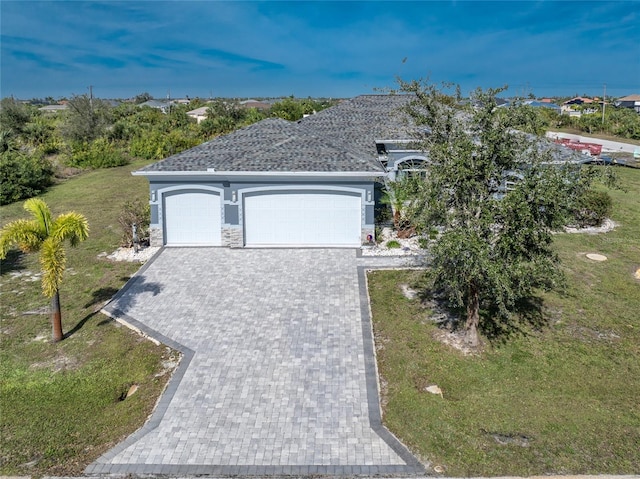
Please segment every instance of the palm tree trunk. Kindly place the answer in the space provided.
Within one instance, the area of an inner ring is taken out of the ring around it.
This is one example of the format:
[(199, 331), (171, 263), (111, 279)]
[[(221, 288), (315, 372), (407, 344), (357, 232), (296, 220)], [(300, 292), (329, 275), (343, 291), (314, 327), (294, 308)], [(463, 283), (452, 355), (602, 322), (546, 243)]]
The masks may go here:
[(478, 289), (474, 281), (471, 281), (469, 285), (469, 294), (467, 306), (467, 316), (465, 326), (465, 340), (470, 347), (477, 348), (479, 345), (478, 327), (479, 323), (479, 294)]
[(51, 299), (51, 307), (52, 329), (52, 342), (59, 342), (64, 338), (62, 329), (61, 316), (60, 300), (59, 295), (59, 290), (57, 290)]

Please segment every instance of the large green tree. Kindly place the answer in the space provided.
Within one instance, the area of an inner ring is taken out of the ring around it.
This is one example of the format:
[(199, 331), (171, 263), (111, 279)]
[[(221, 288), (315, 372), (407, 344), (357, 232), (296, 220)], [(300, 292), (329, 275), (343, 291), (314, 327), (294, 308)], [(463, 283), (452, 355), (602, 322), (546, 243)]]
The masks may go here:
[(64, 244), (67, 240), (73, 246), (86, 239), (89, 233), (89, 227), (86, 218), (81, 214), (74, 212), (64, 213), (53, 219), (49, 208), (43, 200), (36, 198), (31, 198), (24, 203), (24, 207), (34, 218), (29, 220), (22, 219), (11, 222), (0, 230), (0, 259), (5, 259), (10, 246), (17, 245), (20, 250), (26, 253), (32, 253), (39, 252), (42, 275), (42, 288), (44, 295), (51, 299), (52, 335), (52, 341), (57, 342), (63, 339), (59, 290), (66, 264), (66, 255)]
[(552, 231), (564, 223), (575, 199), (589, 184), (575, 164), (555, 164), (551, 148), (536, 137), (517, 130), (535, 130), (536, 125), (526, 125), (531, 117), (516, 106), (509, 109), (496, 108), (496, 97), (503, 89), (476, 90), (467, 105), (462, 105), (445, 90), (424, 82), (402, 83), (403, 90), (415, 93), (415, 100), (407, 109), (422, 133), (417, 140), (419, 147), (427, 152), (430, 166), (417, 198), (418, 209), (415, 221), (425, 230), (438, 229), (440, 234), (431, 252), (432, 260), (428, 275), (431, 291), (460, 312), (459, 325), (464, 328), (467, 344), (477, 347), (480, 343), (479, 330), (500, 331), (514, 326), (522, 306), (540, 290), (548, 290), (561, 284), (563, 278), (552, 244)]
[(62, 127), (62, 133), (68, 140), (79, 142), (90, 142), (103, 135), (106, 129), (111, 123), (111, 106), (106, 102), (96, 98), (92, 98), (85, 94), (73, 96), (68, 102), (68, 110), (65, 114), (65, 118)]
[(15, 134), (20, 134), (27, 123), (31, 121), (33, 115), (32, 112), (27, 105), (16, 100), (12, 97), (5, 97), (0, 102), (0, 122), (3, 130), (9, 129), (13, 130)]

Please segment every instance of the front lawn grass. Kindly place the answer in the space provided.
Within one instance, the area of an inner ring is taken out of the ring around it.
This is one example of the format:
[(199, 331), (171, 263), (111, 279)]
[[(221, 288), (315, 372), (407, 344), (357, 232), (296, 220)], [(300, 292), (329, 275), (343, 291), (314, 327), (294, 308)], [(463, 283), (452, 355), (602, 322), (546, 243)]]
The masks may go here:
[[(130, 172), (145, 163), (137, 163), (129, 166), (88, 172), (57, 185), (41, 196), (49, 205), (54, 216), (72, 210), (86, 215), (90, 226), (90, 238), (75, 248), (67, 248), (67, 267), (60, 292), (63, 328), (68, 337), (60, 343), (52, 344), (48, 301), (41, 293), (38, 256), (12, 251), (2, 265), (0, 279), (0, 475), (78, 475), (92, 461), (141, 426), (151, 412), (170, 375), (170, 366), (178, 359), (174, 352), (163, 346), (157, 346), (99, 313), (101, 307), (141, 265), (113, 262), (98, 254), (113, 252), (119, 245), (121, 233), (117, 221), (123, 202), (137, 198), (147, 199), (148, 187), (145, 179), (131, 176)], [(29, 217), (22, 207), (23, 201), (0, 208), (0, 227), (15, 219)], [(128, 390), (134, 384), (138, 385), (137, 393), (122, 401)]]
[[(429, 320), (430, 310), (421, 304), (419, 299), (409, 300), (402, 293), (399, 284), (417, 284), (420, 271), (376, 271), (368, 275), (381, 385), (385, 425), (426, 462), (444, 467), (446, 476), (472, 476), (570, 474), (631, 474), (640, 471), (640, 282), (633, 277), (640, 264), (640, 170), (620, 169), (618, 173), (627, 192), (610, 191), (615, 203), (612, 219), (621, 225), (607, 234), (558, 234), (555, 242), (568, 278), (568, 288), (564, 294), (552, 293), (543, 295), (546, 326), (491, 345), (480, 356), (465, 356), (436, 340), (437, 326)], [(601, 264), (585, 257), (590, 252), (604, 254), (609, 259)], [(443, 397), (425, 392), (424, 387), (437, 384), (443, 390)]]

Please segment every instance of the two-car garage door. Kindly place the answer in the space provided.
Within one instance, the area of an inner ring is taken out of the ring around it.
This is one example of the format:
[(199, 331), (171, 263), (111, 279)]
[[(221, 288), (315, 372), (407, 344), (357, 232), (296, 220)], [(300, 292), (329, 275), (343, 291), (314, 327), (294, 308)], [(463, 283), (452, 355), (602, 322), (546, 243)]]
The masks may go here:
[(258, 194), (244, 197), (244, 224), (245, 242), (247, 246), (359, 246), (361, 242), (361, 196), (323, 192), (289, 192), (279, 193)]

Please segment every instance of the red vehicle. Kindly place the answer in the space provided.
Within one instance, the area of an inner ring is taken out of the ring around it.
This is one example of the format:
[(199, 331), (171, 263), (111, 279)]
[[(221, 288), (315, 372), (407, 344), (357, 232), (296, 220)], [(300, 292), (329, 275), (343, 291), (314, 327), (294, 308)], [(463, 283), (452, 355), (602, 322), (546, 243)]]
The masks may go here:
[(593, 143), (587, 143), (581, 142), (577, 140), (567, 139), (557, 139), (556, 142), (574, 150), (593, 156), (599, 156), (602, 151), (602, 145)]

